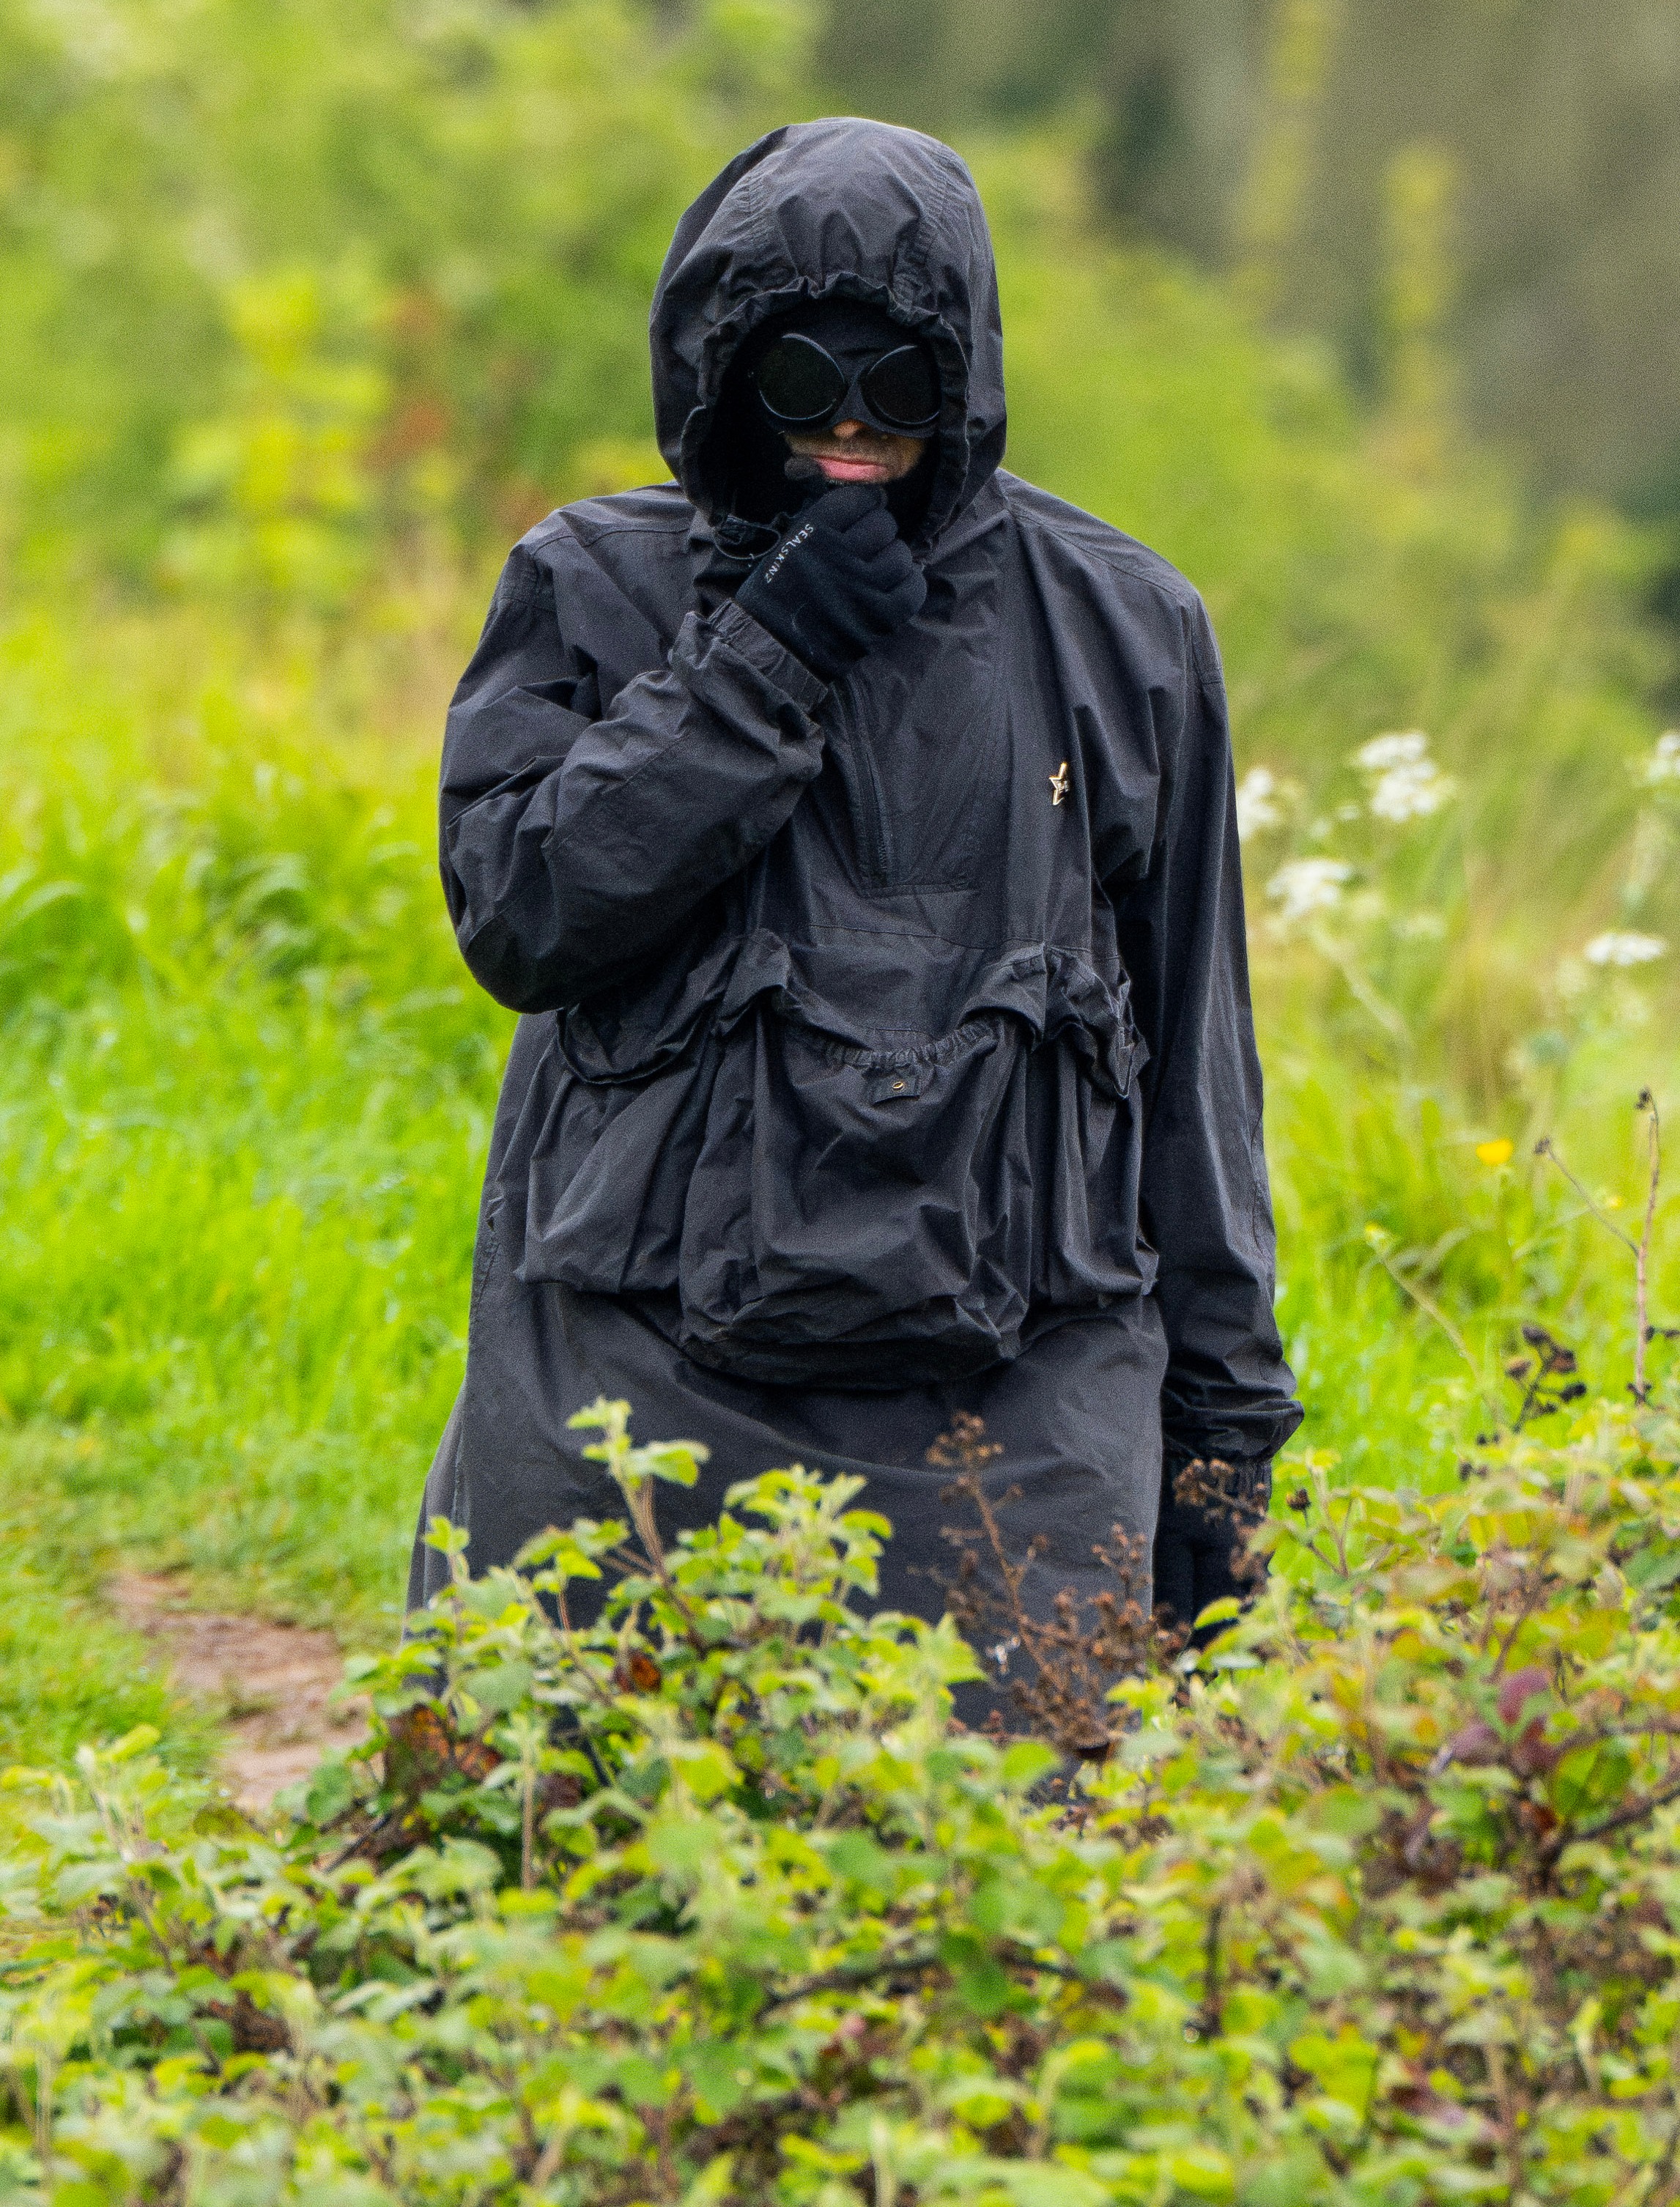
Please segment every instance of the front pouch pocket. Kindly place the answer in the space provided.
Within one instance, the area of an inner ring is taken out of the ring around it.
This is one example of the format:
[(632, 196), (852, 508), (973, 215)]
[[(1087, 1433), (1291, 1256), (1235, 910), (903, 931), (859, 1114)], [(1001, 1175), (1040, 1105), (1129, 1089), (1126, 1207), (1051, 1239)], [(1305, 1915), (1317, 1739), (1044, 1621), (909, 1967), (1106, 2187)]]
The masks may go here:
[(718, 1055), (710, 1022), (735, 949), (723, 941), (691, 965), (678, 960), (634, 992), (611, 992), (562, 1014), (527, 1107), (534, 1120), (528, 1149), (517, 1133), (511, 1148), (523, 1151), (523, 1213), (517, 1276), (523, 1283), (557, 1283), (582, 1291), (616, 1295), (669, 1291), (677, 1285), (679, 1244), (688, 1183), (703, 1137), (708, 1099)]
[(680, 1265), (684, 1348), (697, 1360), (747, 1378), (886, 1388), (954, 1376), (1008, 1359), (1018, 1351), (1031, 1265), (1031, 1209), (1025, 1031), (1007, 1014), (988, 1014), (927, 1044), (891, 1051), (867, 1050), (780, 1014), (761, 1000), (727, 1036), (684, 1219)]
[(697, 1363), (753, 1382), (888, 1390), (948, 1380), (1011, 1360), (1035, 1309), (1094, 1308), (1137, 1291), (1137, 1125), (1128, 1092), (1138, 1048), (1124, 996), (1083, 967), (1047, 970), (1042, 956), (1004, 972), (1020, 1009), (994, 984), (975, 1012), (946, 1033), (875, 1048), (814, 990), (774, 979), (686, 1032), (684, 1048), (639, 1046), (599, 1067), (564, 1037), (527, 1155), (521, 1279), (610, 1295), (677, 1295), (676, 1342)]
[(706, 1108), (715, 1053), (702, 1043), (690, 1059), (641, 1082), (589, 1082), (569, 1068), (561, 1074), (527, 1171), (522, 1280), (558, 1282), (582, 1291), (616, 1295), (669, 1290), (677, 1285), (681, 1231), (690, 1178), (705, 1133)]

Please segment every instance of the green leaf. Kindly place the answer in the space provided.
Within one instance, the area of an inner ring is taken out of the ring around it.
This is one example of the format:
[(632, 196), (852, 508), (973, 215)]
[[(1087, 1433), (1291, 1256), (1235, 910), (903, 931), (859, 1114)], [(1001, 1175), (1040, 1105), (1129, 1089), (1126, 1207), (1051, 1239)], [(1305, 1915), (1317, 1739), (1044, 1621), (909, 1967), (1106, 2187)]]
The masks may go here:
[(693, 1442), (674, 1442), (635, 1450), (633, 1461), (637, 1471), (667, 1482), (690, 1488), (697, 1482), (700, 1466), (710, 1453), (703, 1444)]
[(738, 1783), (741, 1776), (738, 1767), (727, 1753), (714, 1741), (673, 1742), (667, 1749), (669, 1763), (691, 1793), (702, 1802), (710, 1802)]
[(650, 1819), (643, 1836), (649, 1856), (658, 1867), (684, 1878), (697, 1878), (715, 1864), (719, 1837), (711, 1819), (697, 1815), (668, 1813)]
[(892, 1891), (894, 1881), (894, 1858), (864, 1831), (846, 1832), (827, 1842), (824, 1851), (837, 1875), (876, 1894), (883, 1895)]
[(462, 1683), (484, 1711), (500, 1715), (516, 1708), (529, 1696), (535, 1678), (532, 1664), (519, 1660), (499, 1662), (491, 1668), (473, 1671), (466, 1674)]
[(714, 2156), (682, 2193), (682, 2207), (716, 2207), (732, 2198), (735, 2157), (732, 2152), (724, 2152)]
[(1237, 1598), (1227, 1596), (1216, 1600), (1201, 1610), (1195, 1619), (1196, 1629), (1200, 1630), (1214, 1624), (1232, 1622), (1242, 1614), (1242, 1605)]
[(341, 1759), (334, 1758), (322, 1761), (308, 1779), (303, 1799), (303, 1814), (308, 1821), (319, 1827), (330, 1824), (350, 1808), (355, 1799), (355, 1786), (350, 1767)]
[(1025, 1790), (1060, 1767), (1061, 1758), (1055, 1749), (1041, 1742), (1027, 1740), (1016, 1743), (1006, 1750), (1001, 1759), (1001, 1773), (1005, 1784), (1015, 1789)]
[(104, 1750), (105, 1759), (114, 1765), (130, 1761), (157, 1745), (161, 1737), (158, 1728), (150, 1724), (142, 1724), (134, 1727)]
[(1229, 2156), (1210, 2146), (1185, 2148), (1166, 2157), (1165, 2169), (1174, 2185), (1194, 2198), (1223, 2202), (1235, 2197), (1235, 2176)]
[(959, 1999), (972, 2013), (986, 2020), (1001, 2013), (1008, 2003), (1012, 1989), (1010, 1977), (1000, 1961), (978, 1941), (967, 1934), (948, 1933), (940, 1941), (941, 1957), (951, 1972)]

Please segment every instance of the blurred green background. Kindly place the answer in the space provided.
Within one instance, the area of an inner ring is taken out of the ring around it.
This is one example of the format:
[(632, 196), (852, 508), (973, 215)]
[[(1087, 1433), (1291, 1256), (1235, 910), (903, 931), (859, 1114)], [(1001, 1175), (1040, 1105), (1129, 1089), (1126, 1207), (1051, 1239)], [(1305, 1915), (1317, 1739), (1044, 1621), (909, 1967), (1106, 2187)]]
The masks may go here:
[[(1302, 1445), (1339, 1452), (1342, 1478), (1435, 1483), (1494, 1412), (1522, 1323), (1551, 1326), (1612, 1397), (1630, 1367), (1632, 1263), (1532, 1146), (1551, 1134), (1612, 1219), (1642, 1205), (1641, 1086), (1675, 1103), (1680, 719), (1680, 17), (1671, 0), (859, 0), (832, 10), (780, 0), (0, 0), (0, 1511), (12, 1567), (0, 1616), (0, 1748), (38, 1760), (146, 1715), (188, 1756), (203, 1744), (99, 1599), (119, 1562), (180, 1572), (195, 1600), (388, 1636), (421, 1479), (460, 1373), (474, 1203), (508, 1024), (458, 966), (433, 876), (431, 781), (442, 711), (509, 542), (556, 503), (663, 475), (649, 438), (645, 308), (675, 214), (725, 157), (770, 122), (846, 109), (938, 130), (970, 156), (992, 214), (1003, 276), (1013, 467), (1152, 542), (1204, 590), (1222, 633), (1233, 698), (1281, 1251), (1280, 1319), (1311, 1409)], [(1655, 1317), (1680, 1315), (1660, 1207)]]

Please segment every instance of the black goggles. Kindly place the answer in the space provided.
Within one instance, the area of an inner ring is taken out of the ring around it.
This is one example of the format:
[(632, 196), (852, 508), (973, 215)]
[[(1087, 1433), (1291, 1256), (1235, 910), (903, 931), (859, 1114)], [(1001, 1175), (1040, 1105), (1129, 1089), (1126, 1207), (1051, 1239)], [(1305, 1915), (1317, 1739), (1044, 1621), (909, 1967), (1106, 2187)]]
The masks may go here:
[(882, 353), (853, 376), (817, 341), (796, 332), (777, 337), (757, 363), (752, 375), (763, 409), (777, 424), (793, 428), (822, 428), (842, 416), (864, 419), (897, 434), (925, 434), (937, 423), (942, 395), (933, 361), (921, 344), (906, 344)]

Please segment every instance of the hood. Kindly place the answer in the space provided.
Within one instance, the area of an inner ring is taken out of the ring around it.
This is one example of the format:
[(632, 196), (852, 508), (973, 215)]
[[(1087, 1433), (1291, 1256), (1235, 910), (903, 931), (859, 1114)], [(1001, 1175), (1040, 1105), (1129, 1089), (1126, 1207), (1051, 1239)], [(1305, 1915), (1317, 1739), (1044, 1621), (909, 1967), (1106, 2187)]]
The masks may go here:
[(926, 511), (912, 541), (924, 547), (976, 496), (1001, 461), (1006, 428), (1000, 320), (992, 244), (978, 192), (966, 165), (951, 148), (918, 132), (864, 119), (832, 118), (775, 129), (733, 158), (680, 218), (661, 272), (650, 317), (654, 398), (660, 449), (691, 502), (709, 521), (722, 494), (707, 451), (726, 374), (744, 338), (766, 320), (804, 302), (841, 294), (876, 303), (930, 344), (939, 365), (943, 396), (937, 464)]

